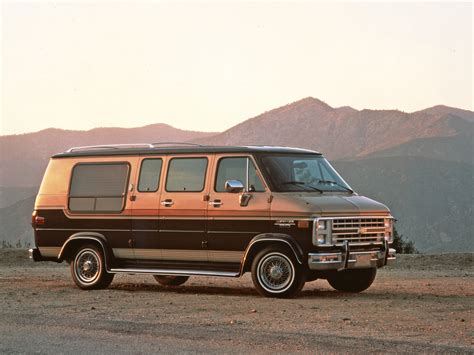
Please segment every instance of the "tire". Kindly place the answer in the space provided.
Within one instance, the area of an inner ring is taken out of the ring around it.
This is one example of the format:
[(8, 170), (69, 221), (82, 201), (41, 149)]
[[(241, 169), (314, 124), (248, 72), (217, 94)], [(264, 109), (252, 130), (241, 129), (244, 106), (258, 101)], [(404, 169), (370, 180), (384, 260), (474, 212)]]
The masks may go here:
[(356, 293), (361, 292), (365, 290), (370, 287), (374, 280), (377, 272), (377, 268), (371, 268), (367, 269), (355, 269), (345, 270), (337, 272), (333, 275), (331, 275), (328, 279), (329, 284), (335, 289), (342, 292), (349, 292)]
[(157, 275), (153, 275), (156, 281), (162, 285), (167, 286), (178, 286), (184, 284), (189, 278), (189, 276), (175, 276)]
[(107, 273), (103, 252), (101, 248), (93, 244), (88, 244), (79, 247), (75, 254), (73, 259), (70, 264), (71, 273), (73, 280), (78, 287), (84, 290), (100, 289), (107, 288), (113, 280), (114, 274)]
[(265, 248), (258, 253), (253, 260), (251, 268), (252, 279), (255, 287), (260, 294), (266, 297), (287, 298), (294, 297), (300, 292), (304, 285), (305, 281), (304, 273), (301, 267), (296, 260), (293, 253), (282, 247), (275, 246)]

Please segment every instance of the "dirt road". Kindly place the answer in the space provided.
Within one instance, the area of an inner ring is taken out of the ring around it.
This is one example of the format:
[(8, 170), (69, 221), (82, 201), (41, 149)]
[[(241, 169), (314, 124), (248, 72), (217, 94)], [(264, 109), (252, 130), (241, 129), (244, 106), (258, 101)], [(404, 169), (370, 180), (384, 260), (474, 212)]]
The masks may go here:
[(193, 277), (185, 285), (175, 288), (168, 288), (158, 285), (151, 276), (117, 275), (109, 289), (98, 291), (82, 291), (73, 286), (67, 264), (35, 263), (26, 260), (26, 251), (0, 250), (0, 353), (77, 353), (222, 352), (231, 353), (254, 352), (268, 353), (279, 352), (409, 352), (468, 353), (472, 351), (473, 307), (474, 303), (473, 258), (468, 254), (413, 256), (401, 256), (397, 266), (380, 270), (376, 280), (370, 289), (360, 294), (346, 294), (333, 291), (324, 279), (306, 284), (299, 298), (286, 300), (268, 299), (258, 296), (252, 285), (249, 275), (236, 279)]

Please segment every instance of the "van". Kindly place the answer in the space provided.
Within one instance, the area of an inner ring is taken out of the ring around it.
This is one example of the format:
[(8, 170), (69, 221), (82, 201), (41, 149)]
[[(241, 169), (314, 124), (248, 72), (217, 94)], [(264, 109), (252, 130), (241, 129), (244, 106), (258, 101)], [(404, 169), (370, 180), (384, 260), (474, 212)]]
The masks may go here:
[(162, 285), (177, 286), (186, 282), (190, 276), (239, 277), (249, 271), (256, 289), (262, 295), (270, 297), (294, 297), (307, 282), (325, 278), (334, 289), (345, 292), (360, 292), (372, 285), (378, 268), (396, 261), (395, 250), (389, 247), (393, 240), (393, 219), (388, 208), (380, 203), (357, 194), (320, 153), (306, 149), (266, 146), (221, 147), (186, 144), (157, 144), (144, 144), (77, 147), (51, 157), (36, 199), (32, 219), (36, 246), (28, 252), (34, 261), (69, 262), (73, 281), (80, 288), (86, 290), (106, 288), (117, 273), (150, 274)]

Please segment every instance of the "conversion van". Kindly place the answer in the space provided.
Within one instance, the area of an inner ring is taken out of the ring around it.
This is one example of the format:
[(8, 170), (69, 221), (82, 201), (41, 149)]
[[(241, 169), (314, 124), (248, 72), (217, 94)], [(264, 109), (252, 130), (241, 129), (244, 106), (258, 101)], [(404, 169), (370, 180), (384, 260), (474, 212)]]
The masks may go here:
[(181, 285), (191, 276), (210, 276), (239, 277), (249, 271), (256, 289), (261, 295), (273, 297), (288, 297), (296, 295), (307, 282), (325, 278), (334, 289), (345, 292), (360, 292), (368, 288), (375, 278), (377, 269), (395, 261), (395, 250), (389, 247), (393, 240), (393, 219), (388, 208), (380, 203), (357, 194), (320, 153), (304, 149), (262, 146), (226, 147), (180, 144), (137, 144), (72, 148), (51, 158), (36, 199), (32, 220), (35, 236), (35, 248), (30, 250), (30, 257), (36, 261), (69, 262), (73, 281), (80, 289), (98, 289), (107, 287), (118, 273), (153, 275), (160, 284), (171, 286)]

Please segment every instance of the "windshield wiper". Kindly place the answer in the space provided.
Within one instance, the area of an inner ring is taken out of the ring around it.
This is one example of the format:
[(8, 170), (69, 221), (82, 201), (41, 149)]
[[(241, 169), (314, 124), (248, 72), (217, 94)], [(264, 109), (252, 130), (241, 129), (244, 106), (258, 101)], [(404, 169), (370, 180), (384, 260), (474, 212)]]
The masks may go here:
[(318, 183), (322, 183), (333, 184), (337, 186), (342, 188), (351, 193), (353, 193), (355, 192), (351, 189), (343, 185), (342, 185), (335, 181), (327, 180), (318, 180)]
[(309, 188), (313, 190), (317, 191), (321, 193), (323, 193), (323, 190), (317, 188), (304, 182), (300, 181), (286, 181), (279, 184), (282, 185), (301, 185), (307, 188)]

